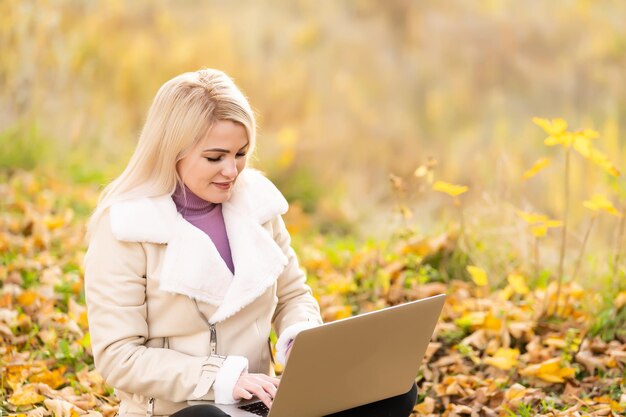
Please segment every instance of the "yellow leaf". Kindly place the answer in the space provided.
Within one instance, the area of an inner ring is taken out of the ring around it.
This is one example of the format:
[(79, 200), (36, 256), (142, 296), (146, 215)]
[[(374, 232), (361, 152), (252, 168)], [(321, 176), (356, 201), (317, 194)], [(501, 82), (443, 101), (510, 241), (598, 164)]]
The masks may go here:
[(577, 132), (574, 132), (578, 135), (585, 138), (586, 139), (594, 139), (599, 137), (600, 136), (598, 132), (591, 129), (585, 129), (585, 130)]
[(537, 160), (530, 169), (523, 173), (522, 178), (524, 179), (528, 179), (532, 177), (538, 173), (538, 172), (547, 167), (550, 163), (550, 159), (548, 158), (542, 158), (538, 160)]
[(561, 227), (563, 226), (563, 222), (562, 221), (554, 220), (548, 220), (544, 222), (544, 226), (548, 228), (552, 228)]
[(34, 386), (30, 384), (19, 388), (8, 398), (8, 402), (16, 406), (30, 405), (42, 402), (45, 398), (37, 392)]
[(43, 383), (49, 386), (54, 389), (58, 388), (60, 386), (66, 382), (63, 376), (66, 368), (62, 366), (53, 371), (47, 370), (47, 369), (30, 377), (29, 380), (32, 383), (37, 383), (35, 382)]
[(626, 412), (626, 406), (622, 406), (621, 404), (616, 401), (613, 400), (610, 402), (611, 410), (617, 413), (623, 413), (625, 410)]
[(476, 327), (481, 326), (485, 323), (486, 314), (485, 312), (477, 311), (467, 312), (461, 317), (455, 321), (458, 326), (465, 327)]
[(535, 213), (530, 212), (526, 212), (519, 210), (516, 211), (516, 212), (518, 216), (524, 220), (527, 223), (531, 224), (540, 223), (544, 222), (548, 220), (548, 217), (546, 215)]
[(559, 137), (554, 136), (550, 136), (544, 140), (544, 144), (547, 146), (555, 146), (561, 144), (563, 141), (559, 139)]
[(22, 292), (18, 297), (17, 295), (17, 300), (20, 305), (23, 306), (27, 307), (31, 305), (39, 298), (39, 294), (31, 290), (29, 290)]
[(53, 230), (57, 229), (61, 227), (65, 224), (65, 220), (63, 217), (59, 216), (46, 216), (45, 220), (44, 218), (44, 223), (48, 229), (49, 230)]
[(552, 358), (541, 363), (529, 366), (524, 369), (519, 371), (520, 375), (527, 376), (534, 376), (545, 381), (553, 383), (560, 383), (565, 381), (565, 379), (574, 376), (575, 372), (575, 368), (561, 367), (561, 358)]
[(516, 383), (508, 389), (505, 393), (505, 398), (509, 401), (523, 398), (528, 390), (529, 389), (525, 387), (518, 383)]
[(596, 211), (605, 211), (616, 216), (621, 217), (621, 214), (605, 196), (598, 194), (594, 194), (590, 200), (586, 200), (583, 202), (583, 206), (591, 210)]
[(552, 136), (557, 136), (562, 134), (566, 132), (568, 126), (566, 121), (561, 118), (556, 118), (551, 120), (535, 117), (532, 119), (534, 123), (543, 128), (545, 132)]
[(605, 396), (597, 396), (592, 398), (593, 401), (597, 403), (604, 403), (609, 404), (611, 400), (611, 398), (607, 395), (603, 395)]
[(526, 283), (525, 277), (519, 274), (513, 274), (508, 275), (507, 279), (509, 283), (515, 292), (515, 293), (519, 294), (524, 295), (529, 293), (529, 289)]
[(467, 265), (467, 270), (471, 276), (472, 279), (476, 285), (480, 286), (484, 286), (488, 285), (488, 280), (486, 272), (482, 269), (476, 266), (471, 265)]
[(484, 359), (484, 363), (488, 364), (503, 370), (509, 370), (514, 367), (517, 363), (517, 359), (521, 352), (517, 349), (499, 348), (492, 357), (488, 357)]
[(510, 299), (511, 297), (514, 293), (514, 291), (510, 285), (507, 285), (504, 289), (500, 291), (499, 295), (500, 299), (505, 301)]
[(483, 325), (484, 328), (490, 330), (499, 331), (502, 327), (502, 321), (496, 317), (491, 314), (488, 314), (485, 318)]
[(469, 188), (466, 186), (461, 185), (457, 185), (441, 181), (436, 181), (433, 185), (433, 190), (442, 192), (447, 194), (451, 196), (457, 196), (466, 192)]
[(338, 320), (352, 316), (352, 308), (349, 306), (340, 306), (334, 310), (334, 316), (333, 320)]
[(595, 148), (593, 146), (591, 142), (587, 140), (579, 140), (574, 143), (574, 148), (579, 154), (588, 159), (593, 163), (597, 165), (613, 176), (620, 176), (620, 172), (610, 161), (607, 156)]
[(537, 226), (532, 226), (531, 229), (531, 233), (536, 237), (542, 237), (546, 235), (547, 233), (547, 227), (544, 225), (541, 225)]
[(561, 227), (563, 223), (560, 221), (550, 219), (545, 215), (537, 213), (525, 212), (517, 209), (517, 215), (530, 225), (532, 234), (537, 237), (542, 237), (546, 235), (548, 228)]
[(550, 136), (543, 141), (546, 146), (552, 146), (561, 145), (565, 148), (569, 148), (574, 141), (574, 135), (568, 132), (564, 132), (564, 133), (557, 135)]

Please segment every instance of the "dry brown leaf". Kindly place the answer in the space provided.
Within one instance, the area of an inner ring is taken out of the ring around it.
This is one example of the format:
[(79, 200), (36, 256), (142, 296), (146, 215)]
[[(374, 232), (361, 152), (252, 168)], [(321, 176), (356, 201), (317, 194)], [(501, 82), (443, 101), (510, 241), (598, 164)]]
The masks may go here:
[(581, 351), (576, 354), (575, 358), (578, 363), (582, 364), (589, 373), (594, 374), (597, 369), (604, 370), (606, 369), (604, 363), (604, 361), (600, 358), (595, 357), (591, 351)]
[(425, 415), (430, 414), (434, 412), (435, 406), (436, 403), (434, 399), (430, 397), (426, 397), (423, 402), (414, 406), (413, 411), (416, 412), (421, 415)]
[(451, 417), (461, 415), (471, 415), (473, 411), (471, 407), (464, 405), (458, 404), (460, 405), (453, 405), (451, 411), (449, 415)]
[(69, 402), (62, 399), (45, 399), (44, 403), (47, 409), (52, 412), (55, 417), (73, 417), (73, 413), (85, 414), (85, 411), (77, 407)]
[(48, 416), (52, 413), (44, 407), (39, 406), (29, 411), (27, 414), (28, 417), (41, 417)]

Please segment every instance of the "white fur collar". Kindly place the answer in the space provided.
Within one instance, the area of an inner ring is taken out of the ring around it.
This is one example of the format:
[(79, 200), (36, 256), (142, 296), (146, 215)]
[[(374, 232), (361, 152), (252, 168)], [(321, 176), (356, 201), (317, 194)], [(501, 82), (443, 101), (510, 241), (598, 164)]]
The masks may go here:
[(273, 218), (286, 212), (289, 205), (276, 187), (258, 171), (247, 168), (238, 176), (231, 198), (221, 205), (235, 269), (234, 276), (226, 265), (210, 238), (203, 232), (182, 218), (169, 195), (125, 201), (113, 205), (110, 210), (111, 225), (114, 236), (123, 241), (168, 244), (159, 275), (159, 288), (168, 292), (185, 295), (218, 307), (208, 321), (215, 323), (228, 318), (259, 296), (274, 283), (287, 264), (286, 256), (270, 234), (262, 225)]

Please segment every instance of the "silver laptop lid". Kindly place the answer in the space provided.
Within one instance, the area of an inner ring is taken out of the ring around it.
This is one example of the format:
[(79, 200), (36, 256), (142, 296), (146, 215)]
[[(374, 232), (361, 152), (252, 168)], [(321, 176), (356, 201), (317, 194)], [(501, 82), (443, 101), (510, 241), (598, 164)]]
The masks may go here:
[(333, 322), (300, 333), (296, 338), (275, 399), (268, 417), (318, 417), (405, 393), (411, 388), (445, 301), (445, 295), (436, 296)]

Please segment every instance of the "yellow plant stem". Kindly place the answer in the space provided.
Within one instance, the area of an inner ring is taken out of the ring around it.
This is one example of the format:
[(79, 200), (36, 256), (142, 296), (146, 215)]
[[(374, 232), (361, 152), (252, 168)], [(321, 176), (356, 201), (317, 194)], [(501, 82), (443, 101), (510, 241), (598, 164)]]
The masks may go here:
[[(572, 276), (571, 281), (574, 282), (579, 272), (587, 242), (598, 215), (594, 213), (591, 219), (588, 227), (582, 242), (578, 257), (576, 263)], [(567, 295), (563, 308), (565, 310), (570, 300), (571, 290)], [(555, 310), (557, 313), (559, 312)]]
[(562, 285), (563, 275), (563, 269), (565, 254), (566, 241), (568, 221), (570, 192), (569, 186), (571, 147), (565, 147), (565, 164), (564, 187), (564, 211), (560, 253), (557, 277), (557, 288), (555, 301), (554, 314), (557, 314), (558, 310), (559, 300)]
[(572, 282), (576, 279), (578, 273), (581, 265), (583, 256), (590, 233), (595, 223), (597, 216), (598, 215), (594, 214), (591, 219), (585, 235), (582, 242), (580, 250), (574, 270), (572, 276)]
[(458, 210), (459, 220), (460, 224), (459, 225), (460, 230), (459, 231), (458, 245), (461, 250), (463, 250), (463, 245), (465, 245), (465, 224), (462, 205), (457, 196), (454, 200), (454, 204), (457, 208)]
[(534, 271), (535, 279), (539, 279), (539, 238), (536, 236), (532, 236), (534, 237), (533, 246), (533, 253)]
[(624, 231), (626, 223), (626, 202), (622, 203), (621, 216), (618, 230), (618, 234), (615, 247), (615, 251), (613, 267), (612, 276), (612, 280), (614, 284), (614, 288), (619, 288), (617, 278), (619, 269), (619, 265), (623, 239)]

